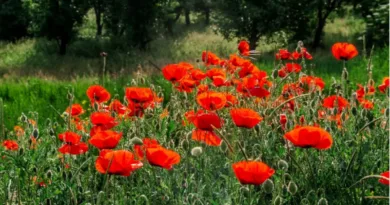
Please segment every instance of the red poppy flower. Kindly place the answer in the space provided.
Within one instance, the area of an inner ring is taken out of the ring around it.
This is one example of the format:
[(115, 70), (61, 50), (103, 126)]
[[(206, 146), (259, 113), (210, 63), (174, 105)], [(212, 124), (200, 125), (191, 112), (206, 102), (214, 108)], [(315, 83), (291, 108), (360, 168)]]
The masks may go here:
[(230, 83), (226, 81), (228, 80), (224, 77), (220, 76), (214, 76), (213, 79), (213, 85), (217, 87), (226, 86), (230, 85), (228, 84)]
[(126, 96), (127, 100), (136, 103), (149, 103), (153, 101), (155, 96), (153, 92), (150, 88), (134, 87), (129, 87), (127, 88), (126, 89)]
[(207, 112), (207, 113), (201, 110), (200, 110), (193, 116), (192, 121), (192, 123), (199, 129), (203, 130), (207, 130), (212, 131), (214, 127), (218, 129), (222, 127), (222, 120), (216, 113), (212, 112)]
[(270, 94), (270, 92), (266, 89), (262, 87), (257, 87), (249, 89), (249, 92), (251, 96), (254, 96), (260, 98), (264, 98), (269, 96)]
[(178, 85), (175, 87), (178, 91), (183, 92), (192, 92), (192, 91), (199, 83), (200, 82), (193, 79), (192, 79), (190, 75), (186, 75), (185, 77), (180, 80)]
[(98, 132), (89, 139), (89, 143), (99, 149), (114, 149), (117, 145), (122, 137), (122, 133), (116, 132), (109, 130), (104, 130), (106, 131), (102, 131)]
[(100, 103), (107, 102), (110, 98), (111, 97), (109, 92), (103, 87), (99, 85), (93, 85), (88, 88), (86, 92), (88, 97), (90, 100), (91, 104), (96, 103), (94, 102)]
[(226, 102), (225, 107), (230, 107), (234, 105), (238, 104), (238, 102), (237, 98), (233, 95), (229, 93), (225, 93), (225, 96), (227, 100), (227, 104)]
[(218, 65), (220, 64), (220, 60), (218, 56), (213, 53), (209, 51), (203, 51), (202, 54), (202, 61), (206, 63), (206, 65)]
[(150, 164), (154, 166), (158, 166), (168, 170), (172, 169), (173, 165), (178, 164), (180, 161), (180, 155), (177, 153), (173, 151), (166, 149), (162, 147), (156, 147), (154, 148), (150, 148), (146, 149), (146, 157)]
[(202, 84), (198, 86), (197, 89), (198, 90), (197, 94), (199, 95), (201, 93), (208, 91), (209, 89), (208, 85), (206, 85)]
[(143, 145), (134, 145), (134, 149), (137, 159), (142, 160), (144, 158), (144, 154), (146, 150), (146, 149), (151, 148), (161, 147), (157, 140), (148, 138), (145, 138), (141, 141), (143, 141)]
[(241, 40), (243, 41), (240, 41), (238, 45), (238, 49), (241, 55), (246, 56), (248, 56), (249, 55), (250, 47), (247, 41)]
[(340, 96), (332, 95), (334, 96), (330, 96), (324, 99), (323, 104), (324, 107), (329, 108), (338, 108), (339, 113), (340, 112), (345, 108), (349, 106), (349, 105), (348, 101), (344, 98)]
[(241, 66), (245, 63), (249, 62), (249, 61), (240, 57), (236, 55), (230, 55), (229, 63), (230, 63), (234, 66)]
[(288, 73), (295, 72), (295, 73), (299, 73), (302, 69), (301, 65), (296, 63), (286, 63), (285, 67), (284, 68)]
[(109, 106), (109, 110), (112, 111), (113, 111), (119, 115), (124, 115), (127, 111), (127, 107), (120, 102), (120, 101), (116, 99), (112, 101)]
[(313, 58), (311, 54), (309, 53), (308, 53), (306, 48), (302, 47), (301, 49), (301, 53), (305, 59), (310, 60), (314, 59)]
[(388, 171), (387, 171), (383, 173), (382, 172), (381, 176), (387, 178), (387, 179), (382, 178), (378, 180), (380, 181), (379, 182), (385, 185), (390, 185), (390, 181), (389, 180), (390, 176), (390, 172)]
[(240, 182), (241, 184), (246, 185), (244, 184), (260, 185), (263, 183), (275, 173), (275, 170), (274, 170), (264, 163), (263, 162), (249, 161), (242, 161), (233, 164), (232, 167), (236, 177)]
[(192, 70), (191, 70), (190, 74), (193, 80), (200, 81), (207, 77), (205, 73), (202, 70), (198, 69), (194, 69)]
[(251, 109), (243, 108), (239, 108), (235, 109), (231, 109), (230, 111), (230, 114), (236, 126), (240, 127), (249, 128), (249, 129), (252, 128), (258, 124), (262, 119), (258, 113)]
[(241, 64), (241, 68), (239, 72), (238, 73), (239, 77), (242, 78), (249, 75), (253, 74), (257, 72), (260, 72), (259, 68), (257, 68), (254, 64), (249, 61), (245, 62), (242, 66)]
[(303, 76), (298, 80), (302, 83), (309, 86), (309, 87), (313, 85), (316, 89), (321, 90), (325, 87), (325, 84), (323, 80), (322, 79), (322, 78), (311, 76)]
[(71, 131), (66, 131), (66, 132), (59, 134), (59, 139), (65, 143), (68, 144), (72, 145), (77, 144), (80, 142), (81, 138), (81, 136)]
[(226, 77), (226, 73), (224, 69), (218, 68), (214, 68), (212, 69), (211, 69), (206, 72), (206, 76), (210, 78), (212, 80), (217, 76)]
[(280, 114), (279, 119), (279, 123), (280, 123), (283, 130), (286, 128), (287, 121), (287, 117), (286, 114)]
[(360, 102), (360, 104), (363, 108), (364, 109), (370, 110), (374, 108), (374, 103), (371, 101), (364, 99), (363, 98)]
[(283, 78), (287, 76), (287, 73), (285, 69), (283, 68), (282, 68), (278, 70), (278, 76), (281, 78)]
[(217, 110), (222, 108), (225, 106), (226, 102), (227, 101), (225, 96), (223, 93), (211, 91), (207, 91), (197, 95), (196, 99), (198, 104), (207, 110)]
[(290, 52), (289, 53), (287, 49), (279, 49), (279, 51), (275, 56), (277, 61), (278, 60), (291, 60), (292, 58)]
[(72, 117), (80, 115), (84, 113), (84, 111), (81, 105), (79, 104), (73, 104), (72, 106), (67, 108), (65, 112), (71, 115)]
[(221, 138), (217, 136), (214, 132), (206, 130), (195, 129), (192, 133), (192, 139), (196, 141), (200, 141), (203, 142), (208, 145), (213, 146), (220, 146), (222, 142)]
[[(91, 114), (90, 119), (92, 124), (97, 127), (101, 128), (102, 130), (106, 130), (110, 129), (114, 127), (119, 124), (114, 120), (116, 119), (109, 114), (111, 113), (105, 112), (95, 112)], [(93, 136), (92, 134), (91, 136)]]
[(385, 77), (382, 82), (382, 84), (378, 86), (378, 90), (379, 89), (381, 93), (386, 93), (386, 90), (390, 88), (390, 79), (389, 77)]
[(172, 82), (173, 83), (180, 81), (187, 73), (187, 71), (186, 67), (180, 66), (179, 66), (176, 64), (167, 64), (162, 70), (163, 75), (165, 79)]
[(19, 147), (17, 142), (13, 140), (4, 140), (2, 144), (5, 149), (15, 151), (16, 149), (17, 151)]
[(356, 48), (353, 44), (345, 43), (335, 43), (332, 47), (332, 53), (335, 58), (339, 60), (349, 60), (353, 58), (358, 55), (358, 52)]
[(295, 146), (304, 148), (308, 148), (312, 147), (320, 150), (327, 149), (329, 149), (332, 145), (333, 141), (331, 136), (328, 132), (323, 129), (318, 127), (308, 126), (304, 126), (292, 130), (292, 131), (287, 132), (284, 136), (284, 138), (288, 140), (294, 144)]
[(62, 147), (59, 148), (59, 150), (62, 154), (66, 154), (77, 155), (82, 154), (88, 151), (88, 147), (86, 143), (80, 142), (76, 144), (63, 144)]
[(134, 155), (130, 152), (125, 150), (119, 150), (115, 151), (111, 150), (104, 150), (100, 152), (99, 156), (96, 161), (95, 166), (97, 170), (97, 171), (103, 174), (109, 174), (125, 176), (130, 176), (130, 175), (133, 171), (142, 167), (143, 166), (142, 162), (138, 161), (134, 159)]

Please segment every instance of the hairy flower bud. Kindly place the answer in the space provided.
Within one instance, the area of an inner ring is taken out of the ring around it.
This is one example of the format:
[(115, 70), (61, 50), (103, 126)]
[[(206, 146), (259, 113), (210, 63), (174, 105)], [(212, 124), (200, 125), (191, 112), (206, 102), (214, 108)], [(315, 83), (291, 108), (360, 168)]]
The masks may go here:
[(285, 160), (280, 160), (279, 159), (278, 164), (279, 169), (281, 169), (285, 171), (288, 170), (289, 165), (288, 164)]
[(292, 181), (290, 181), (288, 185), (288, 192), (292, 195), (294, 195), (298, 190), (298, 188), (296, 184)]
[(197, 157), (201, 155), (203, 151), (202, 152), (202, 147), (194, 147), (191, 151), (191, 155)]
[(266, 193), (272, 193), (274, 189), (274, 184), (272, 180), (268, 179), (263, 183), (263, 188)]

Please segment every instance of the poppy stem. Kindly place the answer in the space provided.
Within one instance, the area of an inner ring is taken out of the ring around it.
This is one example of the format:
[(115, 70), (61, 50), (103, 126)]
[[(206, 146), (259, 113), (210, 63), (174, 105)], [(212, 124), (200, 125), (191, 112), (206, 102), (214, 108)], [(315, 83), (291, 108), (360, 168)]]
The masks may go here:
[(219, 135), (227, 145), (229, 149), (233, 154), (234, 150), (230, 143), (227, 139), (219, 130), (214, 127), (216, 126), (210, 125), (212, 126), (214, 130), (216, 130)]
[(307, 93), (309, 94), (304, 94), (296, 96), (285, 101), (275, 108), (269, 115), (270, 116), (266, 116), (269, 118), (272, 117), (272, 116), (275, 112), (276, 111), (282, 107), (282, 106), (291, 101), (295, 99), (311, 95), (311, 93)]
[(238, 141), (237, 140), (238, 147), (239, 145), (240, 150), (244, 156), (247, 162), (248, 160), (249, 162), (249, 159), (242, 146), (240, 142)]
[(309, 155), (308, 151), (309, 152), (308, 148), (305, 152), (306, 157), (309, 167), (309, 168), (311, 171), (312, 179), (315, 186), (317, 187), (316, 182), (315, 172), (314, 171), (311, 163), (310, 162)]

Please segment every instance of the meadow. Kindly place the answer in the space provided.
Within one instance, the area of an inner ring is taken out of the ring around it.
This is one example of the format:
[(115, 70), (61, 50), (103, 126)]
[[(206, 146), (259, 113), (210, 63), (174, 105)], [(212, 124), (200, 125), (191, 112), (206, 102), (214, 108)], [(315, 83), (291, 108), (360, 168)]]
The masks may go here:
[[(267, 41), (261, 42), (254, 55), (248, 55), (248, 49), (238, 49), (237, 41), (227, 41), (213, 33), (212, 29), (201, 30), (195, 26), (184, 29), (180, 38), (160, 39), (152, 43), (150, 52), (137, 51), (124, 53), (103, 38), (78, 41), (73, 44), (67, 57), (54, 56), (55, 44), (42, 39), (26, 39), (14, 44), (1, 44), (0, 49), (0, 71), (3, 75), (0, 89), (0, 134), (3, 145), (0, 149), (1, 160), (0, 201), (6, 204), (312, 204), (388, 204), (389, 196), (388, 176), (380, 175), (389, 170), (389, 84), (382, 80), (388, 75), (388, 48), (366, 49), (356, 36), (363, 27), (353, 19), (337, 19), (325, 29), (325, 48), (311, 52), (312, 60), (307, 54), (303, 46), (277, 39), (274, 43)], [(334, 43), (346, 41), (354, 43), (359, 54), (336, 59), (339, 53), (331, 52)], [(105, 67), (100, 54), (103, 50), (108, 53)], [(288, 57), (284, 57), (283, 48), (290, 50)], [(107, 72), (104, 76), (99, 75), (104, 67)], [(289, 55), (296, 51), (296, 59)], [(292, 70), (287, 69), (289, 64), (294, 66)], [(84, 36), (89, 36), (86, 28)]]

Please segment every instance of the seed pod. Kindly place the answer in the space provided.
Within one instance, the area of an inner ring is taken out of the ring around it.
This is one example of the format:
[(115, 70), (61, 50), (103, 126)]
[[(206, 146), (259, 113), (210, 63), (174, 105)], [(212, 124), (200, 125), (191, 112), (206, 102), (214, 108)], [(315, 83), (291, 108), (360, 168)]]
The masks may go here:
[(138, 137), (134, 137), (129, 141), (134, 145), (143, 145), (143, 141), (139, 138)]
[(278, 164), (279, 169), (281, 169), (285, 171), (288, 170), (289, 165), (288, 164), (285, 160), (280, 160), (279, 159)]
[(266, 193), (272, 193), (274, 189), (274, 184), (272, 180), (268, 179), (263, 183), (263, 188)]
[(278, 195), (275, 199), (273, 204), (276, 205), (282, 205), (283, 203), (283, 198)]
[(292, 181), (290, 181), (288, 185), (288, 192), (292, 195), (293, 195), (297, 192), (298, 188), (296, 184)]
[(202, 152), (202, 147), (194, 147), (191, 151), (191, 155), (195, 157), (197, 157), (201, 155), (203, 151)]
[(33, 131), (33, 136), (36, 140), (39, 136), (39, 130), (35, 128)]
[(321, 198), (318, 202), (317, 204), (320, 205), (328, 205), (328, 202), (326, 198)]

